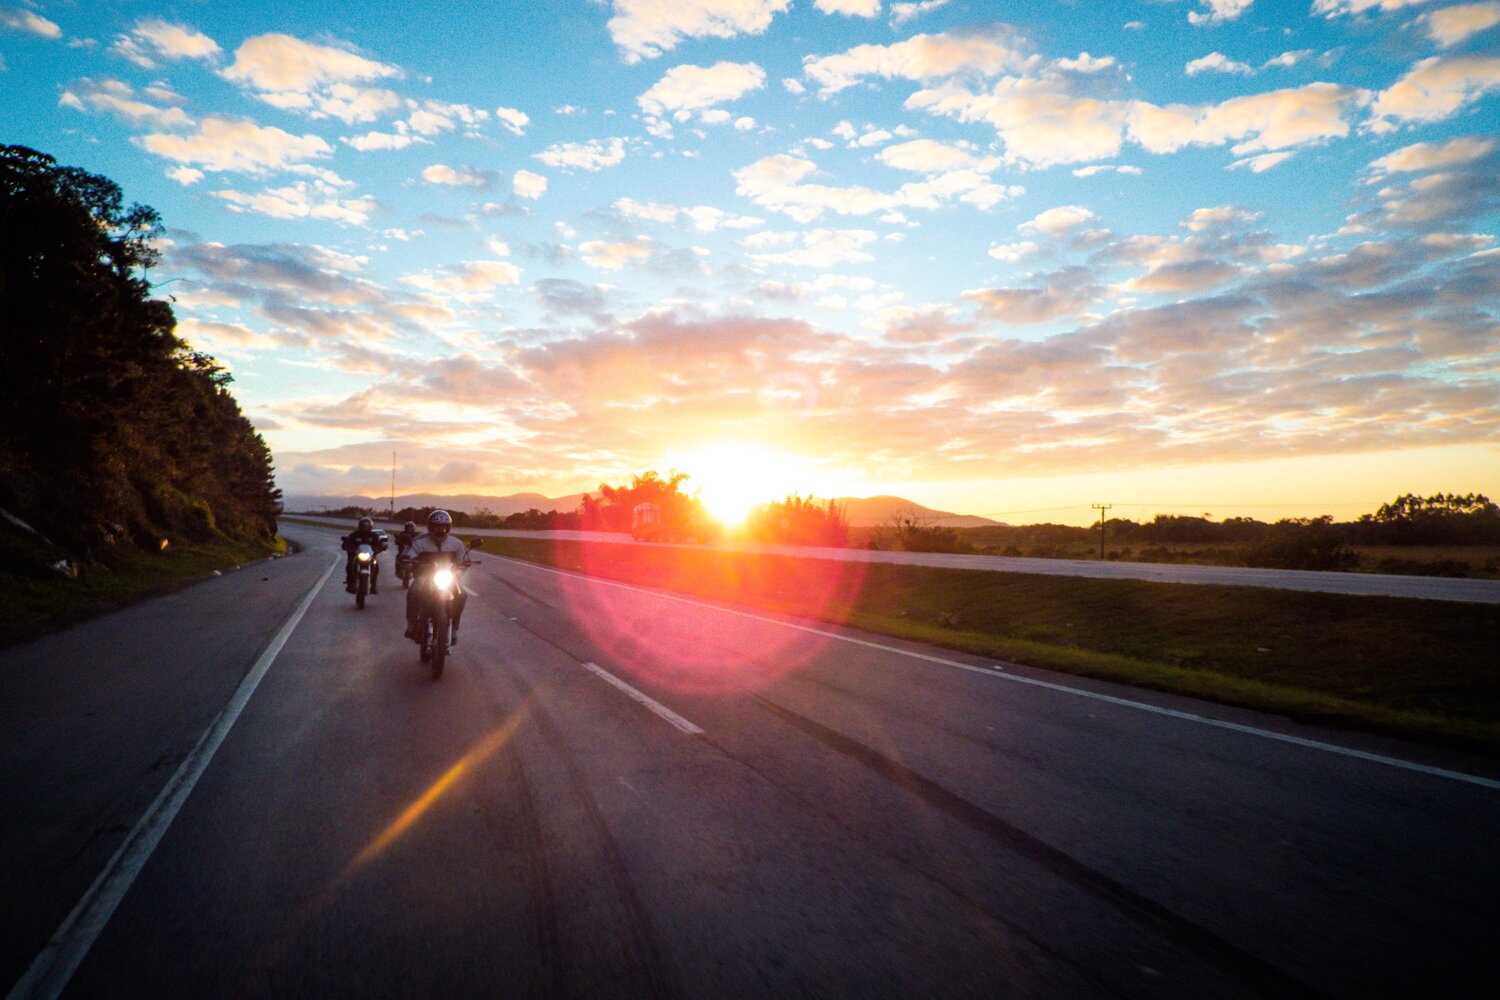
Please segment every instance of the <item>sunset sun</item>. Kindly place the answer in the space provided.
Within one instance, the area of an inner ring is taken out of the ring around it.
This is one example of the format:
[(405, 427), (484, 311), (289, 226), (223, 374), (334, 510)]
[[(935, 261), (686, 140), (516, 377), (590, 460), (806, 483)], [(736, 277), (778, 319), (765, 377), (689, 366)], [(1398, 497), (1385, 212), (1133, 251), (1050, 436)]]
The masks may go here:
[(792, 493), (807, 493), (813, 489), (811, 482), (797, 482), (804, 461), (757, 444), (732, 443), (704, 447), (674, 457), (674, 465), (689, 474), (688, 489), (698, 493), (708, 514), (720, 523), (730, 526), (741, 524), (758, 504), (783, 498)]

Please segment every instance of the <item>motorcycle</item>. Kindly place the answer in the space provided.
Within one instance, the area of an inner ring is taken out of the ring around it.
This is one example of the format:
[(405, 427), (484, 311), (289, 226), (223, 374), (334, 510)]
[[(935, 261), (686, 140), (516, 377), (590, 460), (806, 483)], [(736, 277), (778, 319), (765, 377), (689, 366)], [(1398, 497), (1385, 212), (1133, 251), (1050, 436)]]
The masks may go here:
[(355, 593), (356, 607), (361, 610), (365, 608), (366, 598), (371, 589), (372, 569), (375, 565), (375, 553), (373, 547), (368, 544), (361, 544), (356, 551), (356, 568), (357, 576)]
[(482, 540), (476, 539), (467, 544), (462, 561), (448, 561), (436, 563), (434, 568), (418, 577), (417, 584), (422, 589), (418, 596), (420, 612), (417, 624), (420, 648), (420, 661), (430, 664), (433, 680), (441, 679), (451, 639), (450, 625), (454, 600), (460, 575), (479, 560), (472, 559), (467, 550), (482, 546)]
[(414, 576), (414, 558), (406, 547), (398, 552), (395, 563), (396, 572), (402, 583), (403, 590), (409, 589)]

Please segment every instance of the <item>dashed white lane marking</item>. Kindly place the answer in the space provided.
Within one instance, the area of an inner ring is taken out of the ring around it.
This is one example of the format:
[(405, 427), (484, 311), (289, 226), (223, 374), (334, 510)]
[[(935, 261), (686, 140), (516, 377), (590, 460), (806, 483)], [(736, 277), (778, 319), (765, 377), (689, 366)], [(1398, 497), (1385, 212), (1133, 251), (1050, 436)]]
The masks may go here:
[(8, 995), (6, 1000), (57, 1000), (153, 852), (270, 667), (325, 583), (343, 560), (337, 557), (304, 597), (250, 669), (230, 699), (77, 904)]
[(652, 589), (567, 571), (525, 561), (500, 556), (495, 558), (533, 569), (583, 580), (602, 586), (608, 586), (800, 631), (855, 645), (934, 663), (1003, 681), (1032, 686), (1202, 725), (1342, 756), (1500, 791), (1500, 781), (1488, 778), (1232, 722), (1009, 673), (999, 665), (981, 667), (907, 649), (870, 641)]
[(584, 662), (584, 667), (641, 704), (645, 706), (681, 731), (690, 735), (701, 735), (704, 731), (698, 726), (592, 662)]

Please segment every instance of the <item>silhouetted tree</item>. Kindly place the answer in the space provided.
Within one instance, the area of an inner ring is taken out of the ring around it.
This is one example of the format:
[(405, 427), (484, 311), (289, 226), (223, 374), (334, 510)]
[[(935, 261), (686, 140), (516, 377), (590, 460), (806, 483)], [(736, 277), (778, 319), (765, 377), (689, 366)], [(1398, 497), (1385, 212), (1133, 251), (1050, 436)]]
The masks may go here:
[(115, 183), (23, 146), (0, 146), (0, 505), (19, 514), (55, 541), (77, 552), (103, 555), (127, 537), (151, 544), (164, 535), (202, 540), (226, 536), (272, 537), (278, 508), (271, 453), (228, 391), (232, 377), (211, 358), (191, 350), (174, 336), (175, 319), (168, 303), (151, 298), (145, 272), (158, 258), (152, 243), (162, 228), (156, 211), (141, 205), (126, 207)]
[(821, 506), (810, 496), (790, 495), (783, 500), (758, 506), (751, 514), (746, 523), (748, 533), (759, 540), (787, 544), (835, 547), (844, 547), (848, 541), (848, 525), (844, 509), (831, 500)]
[(686, 493), (682, 485), (690, 478), (687, 474), (673, 471), (665, 480), (654, 470), (634, 475), (629, 486), (616, 487), (601, 483), (597, 498), (588, 493), (581, 500), (578, 512), (582, 527), (591, 530), (630, 531), (632, 512), (637, 504), (649, 502), (660, 506), (663, 523), (686, 524), (703, 518), (701, 503), (696, 495)]

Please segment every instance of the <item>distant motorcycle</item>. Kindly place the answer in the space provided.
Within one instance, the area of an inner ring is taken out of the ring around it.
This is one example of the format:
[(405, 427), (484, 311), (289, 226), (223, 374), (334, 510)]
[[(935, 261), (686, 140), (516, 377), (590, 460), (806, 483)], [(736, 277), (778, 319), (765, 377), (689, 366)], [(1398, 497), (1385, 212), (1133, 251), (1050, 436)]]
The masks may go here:
[[(471, 558), (466, 550), (461, 561), (451, 559), (422, 563), (417, 577), (419, 614), (417, 625), (420, 647), (420, 661), (430, 664), (433, 680), (441, 679), (451, 639), (452, 606), (461, 574), (479, 561)], [(476, 539), (467, 545), (468, 549), (482, 546), (482, 540)]]
[(357, 576), (355, 590), (356, 607), (361, 610), (365, 608), (366, 598), (371, 588), (372, 568), (375, 564), (375, 552), (372, 546), (368, 544), (361, 544), (356, 551), (356, 568)]
[(404, 549), (398, 553), (395, 563), (395, 570), (403, 586), (403, 590), (409, 589), (414, 576), (414, 564), (415, 560), (408, 550)]

